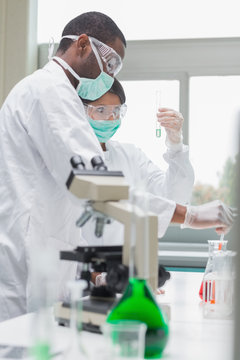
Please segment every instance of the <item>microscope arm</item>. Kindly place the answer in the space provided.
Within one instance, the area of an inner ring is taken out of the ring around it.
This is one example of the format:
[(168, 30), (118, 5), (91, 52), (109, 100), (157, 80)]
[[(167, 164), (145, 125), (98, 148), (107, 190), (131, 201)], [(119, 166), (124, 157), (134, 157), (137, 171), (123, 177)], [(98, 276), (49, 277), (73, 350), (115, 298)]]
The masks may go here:
[[(157, 216), (149, 211), (148, 216), (149, 225), (148, 228), (148, 240), (149, 238), (148, 254), (146, 254), (143, 244), (144, 244), (144, 220), (142, 216), (135, 217), (136, 225), (136, 257), (135, 262), (139, 276), (144, 277), (149, 271), (149, 278), (148, 282), (154, 291), (158, 286), (158, 227)], [(124, 225), (124, 238), (123, 255), (122, 264), (129, 266), (129, 254), (131, 237), (132, 213), (132, 207), (130, 203), (126, 201), (108, 201), (106, 202), (94, 202), (92, 207), (96, 210), (115, 219)], [(140, 260), (148, 255), (149, 269), (145, 269), (142, 261)]]

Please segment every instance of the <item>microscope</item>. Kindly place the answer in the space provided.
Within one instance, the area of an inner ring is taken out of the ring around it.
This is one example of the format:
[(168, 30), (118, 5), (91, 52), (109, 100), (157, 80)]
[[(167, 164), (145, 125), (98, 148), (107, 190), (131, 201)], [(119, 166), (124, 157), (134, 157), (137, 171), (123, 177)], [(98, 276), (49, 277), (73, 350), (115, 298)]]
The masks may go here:
[[(66, 184), (69, 191), (74, 195), (81, 199), (86, 199), (83, 213), (76, 222), (76, 226), (81, 227), (92, 217), (95, 221), (95, 233), (96, 237), (101, 237), (105, 226), (115, 219), (124, 225), (124, 239), (123, 246), (80, 246), (72, 251), (61, 251), (60, 258), (64, 260), (76, 261), (82, 264), (81, 279), (85, 279), (88, 283), (88, 287), (85, 292), (82, 304), (83, 308), (82, 321), (83, 329), (92, 332), (100, 332), (101, 325), (105, 322), (107, 314), (127, 285), (129, 273), (128, 269), (131, 240), (131, 232), (133, 209), (129, 200), (129, 187), (121, 171), (109, 171), (100, 156), (95, 156), (91, 161), (93, 169), (89, 170), (86, 169), (81, 157), (77, 155), (71, 158), (72, 170)], [(157, 216), (150, 212), (147, 215), (148, 226), (147, 229), (147, 236), (149, 244), (149, 250), (147, 255), (142, 247), (144, 232), (142, 215), (135, 217), (136, 229), (135, 227), (136, 239), (136, 257), (135, 262), (139, 276), (144, 276), (145, 270), (143, 267), (143, 257), (148, 256), (149, 270), (149, 276), (148, 283), (154, 290), (161, 286), (170, 278), (170, 274), (163, 267), (158, 265), (158, 227)], [(68, 326), (70, 318), (70, 305), (67, 303), (57, 303), (54, 308), (55, 317), (60, 325)], [(96, 272), (107, 272), (106, 285), (98, 287), (92, 285), (91, 280), (91, 271)]]

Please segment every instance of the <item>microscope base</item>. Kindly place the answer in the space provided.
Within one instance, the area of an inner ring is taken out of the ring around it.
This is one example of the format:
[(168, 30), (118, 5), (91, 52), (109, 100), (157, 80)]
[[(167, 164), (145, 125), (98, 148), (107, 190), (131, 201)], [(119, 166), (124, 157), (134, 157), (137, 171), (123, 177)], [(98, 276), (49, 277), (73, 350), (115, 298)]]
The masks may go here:
[[(83, 330), (95, 333), (101, 333), (101, 325), (105, 323), (108, 314), (111, 309), (116, 303), (120, 297), (106, 299), (96, 298), (92, 298), (88, 297), (83, 298), (82, 321), (82, 326)], [(68, 303), (59, 302), (54, 305), (54, 316), (59, 325), (69, 327), (70, 323), (70, 304)], [(168, 319), (169, 321), (171, 318), (171, 309), (169, 304), (165, 303), (158, 303)]]
[[(93, 298), (87, 297), (83, 299), (82, 306), (83, 306), (82, 311), (82, 326), (83, 330), (96, 333), (101, 333), (101, 325), (105, 323), (108, 313), (111, 309), (117, 300), (117, 298), (114, 299), (112, 298), (106, 300), (106, 298), (103, 300), (99, 298)], [(70, 304), (68, 303), (59, 302), (54, 305), (54, 316), (60, 326), (69, 326), (70, 322)]]

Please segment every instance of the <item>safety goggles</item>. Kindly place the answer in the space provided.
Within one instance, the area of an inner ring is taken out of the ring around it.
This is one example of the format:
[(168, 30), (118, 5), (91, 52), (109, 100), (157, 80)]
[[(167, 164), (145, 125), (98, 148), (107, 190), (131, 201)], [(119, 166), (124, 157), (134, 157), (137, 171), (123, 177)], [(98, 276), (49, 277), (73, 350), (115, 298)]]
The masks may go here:
[[(104, 64), (105, 64), (107, 73), (115, 77), (121, 69), (122, 67), (122, 60), (121, 58), (114, 49), (103, 43), (95, 38), (89, 36), (89, 38), (93, 51), (98, 59), (100, 55), (100, 57)], [(67, 38), (71, 39), (75, 41), (78, 40), (79, 36), (75, 35), (67, 35), (62, 37), (62, 39)]]
[(127, 104), (117, 105), (102, 105), (96, 106), (85, 104), (84, 105), (87, 116), (94, 120), (112, 120), (121, 119), (125, 116), (127, 108)]
[(122, 67), (122, 60), (120, 56), (116, 53), (116, 51), (107, 45), (96, 39), (92, 37), (89, 37), (91, 44), (94, 45), (98, 52), (102, 60), (105, 64), (106, 67), (106, 71), (111, 75), (115, 77), (118, 74)]

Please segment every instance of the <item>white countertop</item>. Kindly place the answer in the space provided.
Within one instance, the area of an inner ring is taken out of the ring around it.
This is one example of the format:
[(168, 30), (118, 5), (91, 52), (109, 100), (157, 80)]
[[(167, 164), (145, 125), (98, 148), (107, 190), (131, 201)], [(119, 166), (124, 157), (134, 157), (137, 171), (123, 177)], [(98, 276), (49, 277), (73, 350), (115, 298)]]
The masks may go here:
[(172, 272), (171, 280), (165, 285), (166, 295), (157, 296), (161, 302), (166, 302), (170, 304), (171, 308), (170, 335), (169, 341), (164, 353), (163, 359), (186, 360), (231, 360), (233, 356), (232, 342), (233, 334), (233, 320), (225, 320), (203, 319), (202, 312), (202, 303), (198, 295), (199, 289), (202, 281), (203, 273), (181, 272)]
[[(159, 302), (168, 303), (171, 308), (170, 333), (169, 340), (164, 352), (162, 359), (171, 360), (231, 360), (233, 356), (232, 342), (233, 336), (233, 320), (203, 319), (201, 303), (198, 293), (201, 283), (203, 273), (181, 272), (171, 272), (171, 278), (164, 287), (166, 294), (157, 296)], [(33, 314), (29, 314), (0, 323), (0, 343), (4, 344), (29, 346), (31, 343), (31, 337)], [(82, 335), (85, 348), (87, 348), (92, 359), (101, 358), (100, 353), (104, 343), (102, 335), (95, 334), (84, 331)], [(69, 329), (58, 326), (54, 323), (55, 335), (55, 347), (58, 349), (64, 348), (68, 343)], [(63, 358), (59, 356), (58, 359)]]

